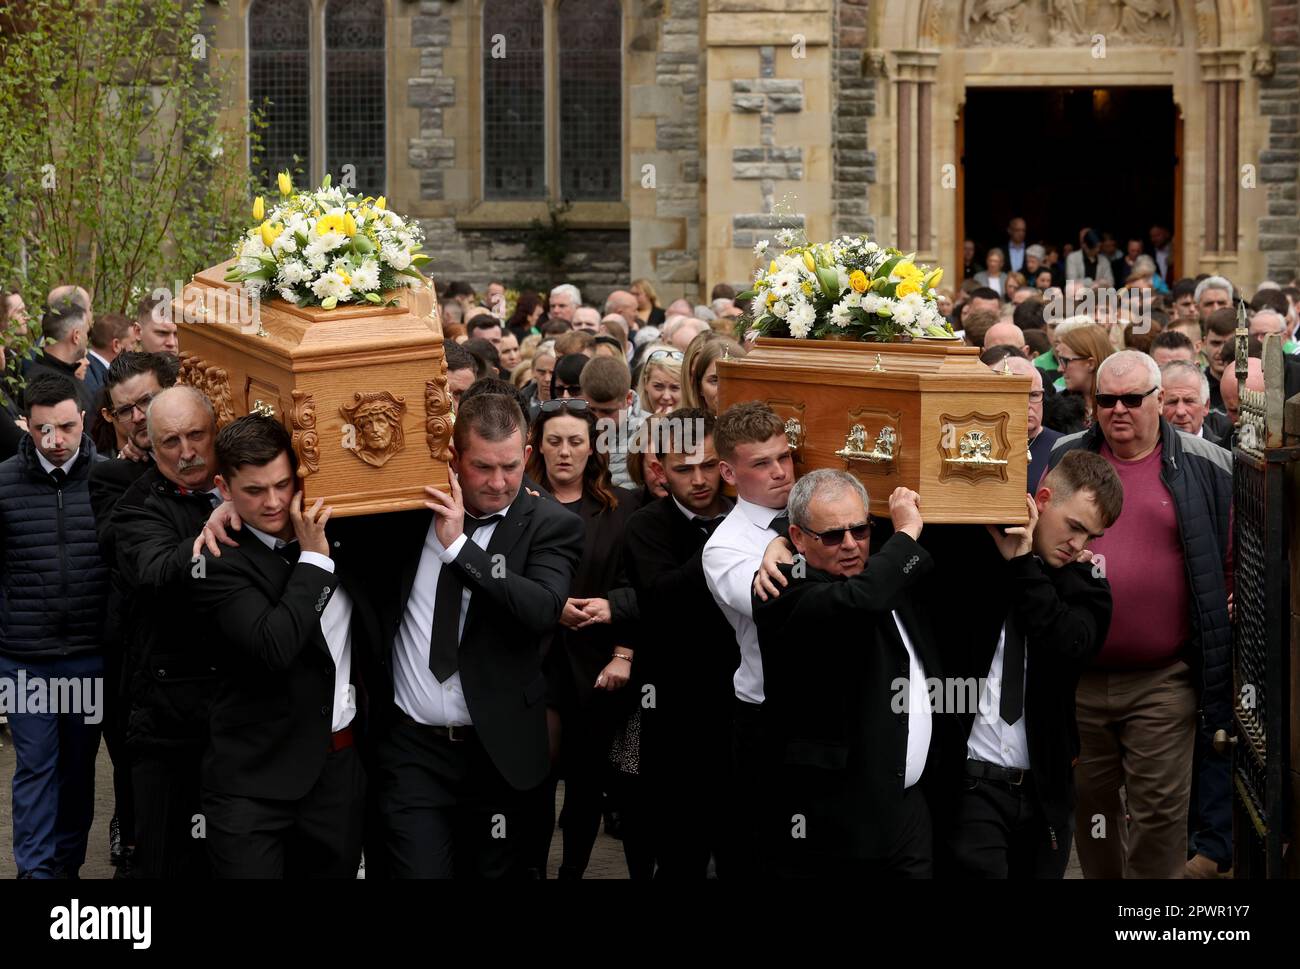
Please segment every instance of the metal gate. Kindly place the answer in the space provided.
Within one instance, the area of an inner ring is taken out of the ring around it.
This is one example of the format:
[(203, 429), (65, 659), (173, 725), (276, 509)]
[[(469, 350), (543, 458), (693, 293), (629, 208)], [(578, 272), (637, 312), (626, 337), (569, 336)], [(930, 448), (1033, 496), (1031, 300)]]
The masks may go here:
[(1289, 535), (1296, 512), (1288, 508), (1288, 491), (1292, 489), (1290, 467), (1300, 456), (1300, 448), (1284, 445), (1283, 424), (1284, 368), (1280, 339), (1272, 335), (1266, 339), (1263, 362), (1267, 389), (1262, 392), (1245, 390), (1246, 337), (1240, 328), (1237, 337), (1238, 383), (1242, 403), (1234, 455), (1233, 547), (1234, 573), (1233, 672), (1235, 737), (1220, 730), (1214, 744), (1220, 751), (1231, 745), (1233, 756), (1234, 871), (1238, 878), (1275, 878), (1284, 876), (1284, 848), (1292, 838), (1290, 794), (1290, 608), (1291, 566), (1288, 560)]

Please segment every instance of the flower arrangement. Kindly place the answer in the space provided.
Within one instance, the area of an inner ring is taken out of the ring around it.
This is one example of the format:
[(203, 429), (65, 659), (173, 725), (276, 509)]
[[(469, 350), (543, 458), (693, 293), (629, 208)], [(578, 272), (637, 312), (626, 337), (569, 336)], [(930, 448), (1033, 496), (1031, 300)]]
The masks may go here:
[[(736, 298), (752, 300), (749, 328), (763, 335), (814, 339), (837, 338), (890, 342), (924, 338), (955, 338), (950, 326), (938, 310), (934, 288), (942, 277), (942, 269), (915, 264), (912, 255), (893, 248), (884, 248), (866, 238), (845, 236), (831, 242), (810, 244), (792, 229), (781, 229), (776, 239), (785, 252), (770, 257), (769, 265), (755, 274), (754, 287)], [(769, 241), (763, 240), (754, 247), (755, 257), (769, 258)]]
[(255, 198), (251, 212), (256, 225), (241, 236), (234, 248), (235, 262), (224, 277), (229, 282), (241, 282), (257, 298), (276, 296), (301, 307), (317, 305), (324, 309), (350, 303), (384, 304), (384, 294), (402, 286), (410, 286), (422, 279), (417, 267), (430, 259), (419, 252), (424, 238), (420, 226), (387, 210), (385, 198), (362, 197), (332, 186), (328, 175), (317, 190), (295, 192), (288, 172), (281, 172), (276, 180), (281, 198), (268, 213), (264, 197)]

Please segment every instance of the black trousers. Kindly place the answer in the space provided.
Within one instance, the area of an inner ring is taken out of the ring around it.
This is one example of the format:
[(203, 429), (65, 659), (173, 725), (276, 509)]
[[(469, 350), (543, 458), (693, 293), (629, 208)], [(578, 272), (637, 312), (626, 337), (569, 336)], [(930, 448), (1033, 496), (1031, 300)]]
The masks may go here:
[(741, 879), (770, 875), (770, 859), (765, 856), (766, 849), (763, 834), (765, 806), (771, 802), (770, 782), (776, 761), (774, 744), (760, 705), (736, 699), (733, 714), (732, 751), (733, 774), (728, 801), (734, 826), (734, 852), (729, 874)]
[(200, 765), (202, 753), (197, 747), (176, 750), (136, 752), (132, 768), (132, 786), (135, 805), (135, 853), (131, 872), (133, 877), (147, 879), (204, 879), (210, 876), (205, 843), (205, 824), (200, 803)]
[(207, 845), (214, 878), (356, 878), (362, 846), (366, 780), (359, 756), (353, 746), (329, 754), (317, 782), (305, 796), (296, 800), (263, 799), (203, 789), (202, 802), (207, 822)]
[(772, 850), (776, 860), (773, 866), (774, 873), (782, 878), (799, 879), (815, 878), (826, 879), (846, 877), (905, 880), (933, 878), (933, 843), (932, 822), (926, 799), (918, 784), (904, 790), (898, 827), (891, 841), (888, 853), (874, 858), (857, 858), (805, 850), (787, 836), (784, 840), (790, 847)]
[(536, 791), (520, 792), (511, 787), (496, 768), (475, 733), (469, 732), (466, 739), (453, 741), (395, 710), (393, 724), (376, 743), (373, 782), (386, 851), (386, 873), (396, 878), (500, 879), (525, 877), (529, 828), (527, 811), (536, 805)]
[(1063, 877), (1069, 859), (1071, 832), (1065, 824), (1055, 830), (1055, 843), (1029, 778), (1017, 786), (1003, 781), (966, 777), (963, 783), (954, 823), (948, 838), (950, 855), (958, 877), (973, 878), (1058, 879)]
[(103, 736), (113, 768), (114, 812), (121, 826), (123, 848), (135, 844), (134, 798), (132, 788), (132, 761), (125, 741), (126, 727), (130, 704), (128, 695), (121, 689), (122, 669), (122, 645), (106, 649), (104, 653), (104, 702)]

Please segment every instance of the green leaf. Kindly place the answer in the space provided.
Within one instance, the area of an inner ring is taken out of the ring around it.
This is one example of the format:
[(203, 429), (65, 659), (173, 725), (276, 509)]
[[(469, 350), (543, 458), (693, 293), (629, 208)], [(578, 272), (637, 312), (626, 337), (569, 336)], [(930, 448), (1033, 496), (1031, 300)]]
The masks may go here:
[(431, 257), (423, 254), (415, 254), (411, 260), (412, 264), (417, 266), (431, 261)]
[(735, 296), (734, 301), (738, 302), (744, 300), (752, 300), (757, 294), (757, 289), (749, 289)]

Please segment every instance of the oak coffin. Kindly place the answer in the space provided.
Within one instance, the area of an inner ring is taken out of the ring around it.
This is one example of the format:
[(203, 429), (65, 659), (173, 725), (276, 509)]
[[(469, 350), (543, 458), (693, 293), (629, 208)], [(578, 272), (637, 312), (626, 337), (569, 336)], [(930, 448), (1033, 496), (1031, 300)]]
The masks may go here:
[(305, 502), (321, 498), (340, 516), (389, 512), (423, 507), (425, 484), (446, 488), (452, 421), (440, 322), (432, 285), (399, 290), (396, 306), (350, 305), (327, 310), (272, 300), (260, 304), (257, 320), (226, 310), (239, 299), (239, 287), (223, 280), (227, 263), (197, 274), (183, 292), (184, 321), (177, 310), (182, 381), (203, 390), (214, 405), (219, 428), (252, 411), (275, 416), (291, 430)]
[(847, 341), (759, 338), (747, 357), (718, 361), (720, 410), (740, 401), (763, 400), (783, 419), (795, 457), (797, 475), (820, 467), (851, 471), (867, 487), (873, 516), (888, 516), (888, 494), (901, 485), (919, 492), (926, 522), (1016, 524), (1027, 522), (1026, 493), (1029, 377), (993, 370), (978, 361), (979, 351), (949, 340), (883, 344)]

